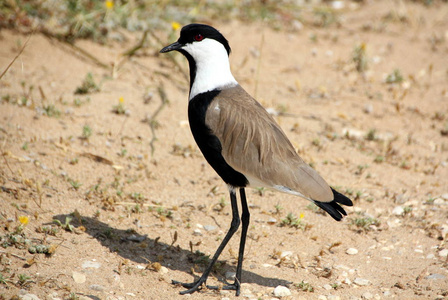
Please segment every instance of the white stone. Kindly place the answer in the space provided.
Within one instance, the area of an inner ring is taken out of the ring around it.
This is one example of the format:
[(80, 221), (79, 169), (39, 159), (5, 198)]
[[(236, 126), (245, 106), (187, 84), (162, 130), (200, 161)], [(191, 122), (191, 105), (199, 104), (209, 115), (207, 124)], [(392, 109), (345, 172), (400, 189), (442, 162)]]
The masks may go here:
[(84, 261), (82, 264), (82, 268), (84, 269), (88, 268), (92, 268), (97, 269), (101, 267), (101, 264), (98, 262), (91, 260), (93, 261)]
[(33, 294), (26, 294), (22, 296), (19, 297), (23, 300), (39, 300), (41, 299), (37, 296)]
[(274, 296), (278, 297), (282, 297), (289, 296), (291, 295), (291, 291), (287, 287), (279, 285), (274, 290)]
[(363, 293), (361, 297), (363, 298), (361, 299), (364, 299), (369, 300), (374, 298), (374, 295), (373, 294), (369, 292), (364, 292), (366, 293)]
[(72, 277), (76, 283), (81, 284), (85, 282), (86, 280), (86, 276), (84, 274), (74, 271), (72, 273)]
[(332, 290), (332, 286), (330, 284), (326, 284), (322, 287), (326, 290)]
[(216, 229), (217, 227), (213, 225), (204, 225), (204, 229), (207, 231), (212, 231)]
[(161, 274), (167, 274), (169, 270), (167, 270), (169, 269), (163, 266), (162, 265), (159, 271)]
[(399, 216), (402, 216), (404, 213), (404, 208), (402, 206), (398, 206), (394, 208), (392, 212), (392, 214)]
[(329, 295), (328, 297), (327, 295), (327, 300), (340, 300), (341, 299), (340, 296), (334, 295)]
[(358, 250), (355, 248), (348, 248), (346, 251), (347, 254), (350, 255), (354, 255), (358, 254)]
[(441, 198), (445, 199), (443, 200), (448, 200), (448, 193), (445, 193), (441, 195)]
[(225, 278), (228, 280), (235, 280), (236, 272), (227, 271), (225, 274)]
[(283, 251), (280, 256), (282, 258), (288, 257), (292, 256), (293, 252), (291, 251)]
[(198, 236), (202, 236), (202, 233), (200, 229), (195, 229), (193, 233), (193, 235)]
[(438, 255), (441, 257), (447, 257), (448, 255), (448, 249), (444, 249), (440, 251), (439, 250)]
[(371, 284), (369, 280), (367, 279), (359, 278), (355, 278), (354, 283), (357, 285), (362, 286), (366, 286)]
[(434, 200), (433, 204), (436, 205), (441, 205), (445, 204), (445, 200), (442, 199), (442, 198), (438, 198)]

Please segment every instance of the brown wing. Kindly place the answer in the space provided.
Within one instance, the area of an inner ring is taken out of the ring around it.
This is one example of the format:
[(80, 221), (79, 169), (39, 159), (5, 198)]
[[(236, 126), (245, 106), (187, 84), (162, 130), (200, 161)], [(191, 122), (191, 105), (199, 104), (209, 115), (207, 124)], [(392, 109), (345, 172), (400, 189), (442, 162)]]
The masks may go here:
[(246, 176), (252, 186), (264, 186), (299, 195), (309, 199), (325, 202), (332, 201), (334, 197), (330, 188), (320, 175), (300, 158), (289, 140), (279, 126), (264, 108), (239, 86), (222, 91), (211, 103), (206, 115), (206, 123), (222, 143), (222, 155), (229, 165)]

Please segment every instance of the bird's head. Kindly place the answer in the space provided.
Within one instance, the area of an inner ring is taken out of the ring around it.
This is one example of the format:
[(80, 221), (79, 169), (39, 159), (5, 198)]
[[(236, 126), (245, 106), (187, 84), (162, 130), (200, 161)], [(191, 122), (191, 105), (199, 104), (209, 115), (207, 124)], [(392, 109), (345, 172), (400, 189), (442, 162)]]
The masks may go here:
[(203, 24), (190, 24), (182, 27), (179, 39), (175, 42), (163, 48), (160, 52), (164, 53), (172, 51), (178, 51), (184, 54), (187, 53), (197, 60), (199, 55), (206, 56), (217, 55), (223, 50), (227, 51), (227, 56), (230, 54), (231, 50), (228, 42), (220, 32), (211, 26)]

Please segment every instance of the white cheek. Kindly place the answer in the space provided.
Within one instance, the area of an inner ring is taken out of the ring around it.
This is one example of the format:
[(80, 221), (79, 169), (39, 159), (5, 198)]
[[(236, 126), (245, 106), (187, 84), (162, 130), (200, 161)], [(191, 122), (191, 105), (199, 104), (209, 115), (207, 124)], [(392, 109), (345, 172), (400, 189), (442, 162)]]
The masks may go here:
[(191, 99), (198, 94), (220, 88), (234, 86), (238, 84), (231, 73), (228, 55), (226, 50), (222, 44), (212, 39), (205, 39), (200, 42), (195, 42), (185, 45), (183, 49), (189, 53), (192, 56), (196, 63), (196, 75), (190, 93), (190, 99)]

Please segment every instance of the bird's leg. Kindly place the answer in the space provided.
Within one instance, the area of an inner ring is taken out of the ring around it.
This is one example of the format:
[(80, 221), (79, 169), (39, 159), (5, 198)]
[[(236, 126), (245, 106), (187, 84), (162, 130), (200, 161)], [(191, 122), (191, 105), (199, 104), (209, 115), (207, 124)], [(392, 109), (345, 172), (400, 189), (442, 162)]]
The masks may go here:
[[(181, 291), (180, 294), (188, 294), (200, 290), (201, 286), (205, 283), (213, 267), (221, 253), (233, 235), (237, 230), (240, 224), (240, 220), (235, 190), (234, 188), (229, 186), (230, 195), (232, 211), (232, 219), (230, 228), (215, 253), (207, 268), (206, 269), (198, 280), (192, 283), (184, 283), (172, 280), (172, 284), (180, 284), (189, 290)], [(218, 287), (208, 287), (215, 289)]]
[(238, 258), (238, 262), (236, 272), (235, 281), (233, 284), (223, 287), (223, 289), (230, 290), (236, 290), (236, 295), (237, 297), (240, 293), (241, 280), (243, 259), (245, 246), (247, 233), (250, 219), (250, 215), (248, 207), (244, 188), (240, 188), (240, 195), (242, 206), (242, 214), (241, 218), (242, 222), (242, 228)]

